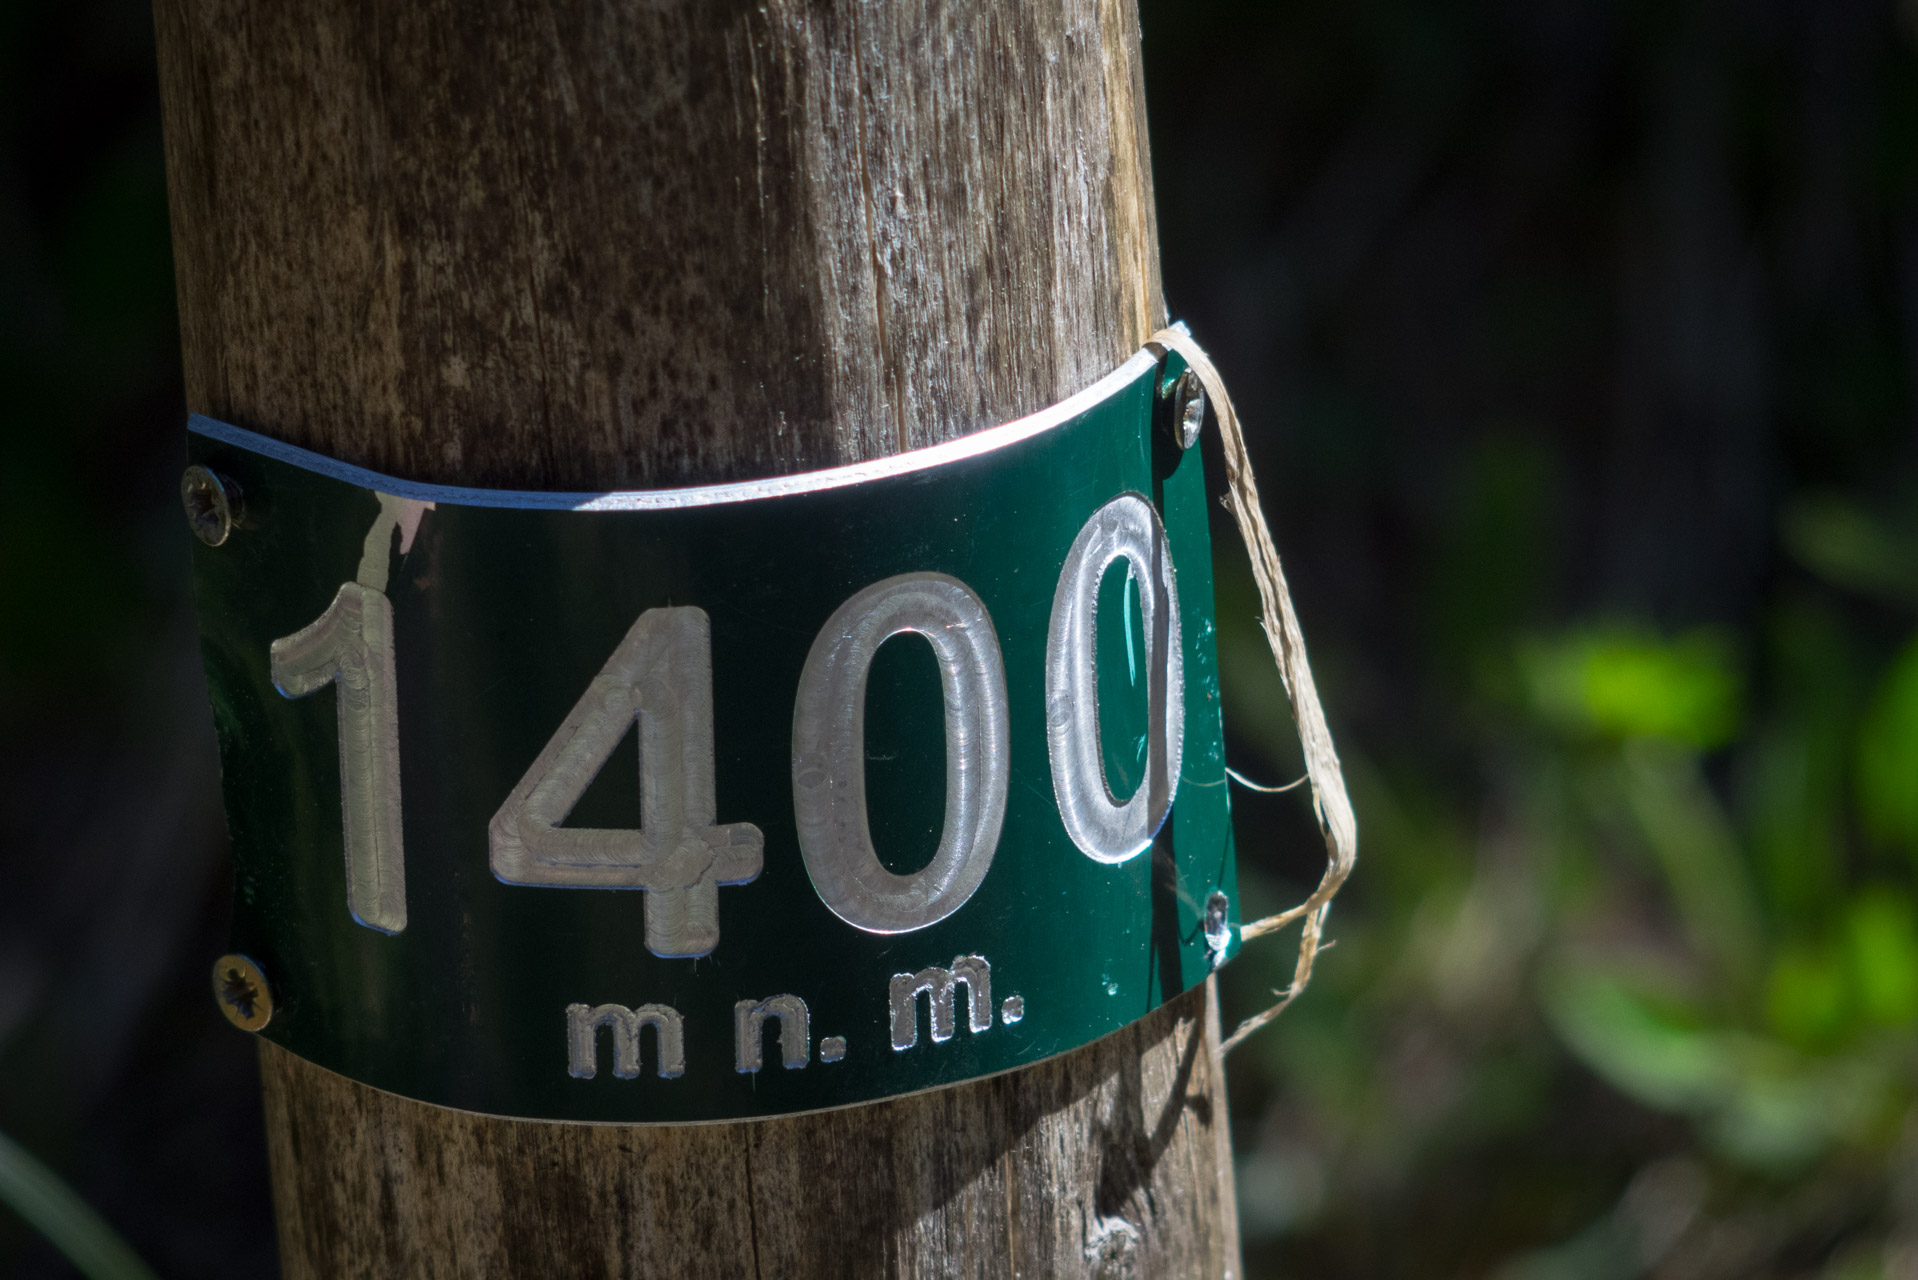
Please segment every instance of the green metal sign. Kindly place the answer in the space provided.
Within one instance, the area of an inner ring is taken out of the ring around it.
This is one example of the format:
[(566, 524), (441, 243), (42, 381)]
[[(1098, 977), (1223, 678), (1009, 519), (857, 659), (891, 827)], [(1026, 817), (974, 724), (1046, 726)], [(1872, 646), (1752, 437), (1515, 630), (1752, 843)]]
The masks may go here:
[(1198, 449), (1184, 449), (1164, 391), (1183, 366), (1143, 352), (1098, 385), (1045, 413), (931, 449), (821, 473), (706, 488), (607, 494), (512, 493), (415, 484), (362, 471), (199, 416), (189, 423), (196, 587), (237, 875), (232, 962), (219, 970), (234, 1019), (319, 1065), (408, 1097), (484, 1113), (571, 1120), (675, 1122), (786, 1114), (921, 1090), (1027, 1064), (1114, 1031), (1201, 980), (1236, 949), (1235, 881), (1217, 687), (1206, 497)]

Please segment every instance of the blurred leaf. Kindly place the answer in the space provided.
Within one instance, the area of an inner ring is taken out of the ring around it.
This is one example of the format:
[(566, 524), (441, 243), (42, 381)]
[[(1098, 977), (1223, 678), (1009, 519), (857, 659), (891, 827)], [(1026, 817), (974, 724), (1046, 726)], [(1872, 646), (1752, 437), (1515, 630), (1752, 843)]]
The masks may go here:
[(1641, 632), (1618, 629), (1576, 632), (1557, 642), (1536, 641), (1522, 649), (1521, 661), (1536, 709), (1547, 719), (1569, 729), (1617, 738), (1662, 740), (1704, 750), (1724, 744), (1737, 733), (1741, 716), (1741, 685), (1726, 644), (1716, 632), (1696, 631), (1669, 641)]
[(1651, 1105), (1674, 1111), (1691, 1111), (1722, 1095), (1732, 1082), (1734, 1069), (1721, 1045), (1695, 1025), (1686, 1025), (1631, 991), (1619, 977), (1592, 971), (1573, 971), (1561, 975), (1545, 989), (1546, 1008), (1561, 1037), (1584, 1062), (1614, 1086)]
[(1903, 1027), (1918, 1019), (1918, 925), (1909, 896), (1881, 886), (1864, 892), (1851, 906), (1847, 932), (1853, 977), (1863, 1015), (1882, 1026)]
[(7, 1136), (0, 1134), (0, 1202), (12, 1208), (56, 1246), (88, 1280), (156, 1280), (153, 1274), (102, 1218), (48, 1168)]
[(1859, 736), (1857, 786), (1860, 814), (1868, 831), (1883, 841), (1918, 854), (1918, 638), (1913, 639), (1896, 658), (1874, 694)]
[(1841, 1141), (1860, 1140), (1892, 1104), (1892, 1077), (1883, 1064), (1866, 1056), (1808, 1059), (1779, 1043), (1732, 1029), (1688, 1025), (1643, 997), (1618, 975), (1588, 969), (1560, 975), (1545, 990), (1546, 1007), (1556, 1029), (1575, 1054), (1610, 1084), (1647, 1105), (1694, 1117), (1713, 1146), (1732, 1161), (1780, 1174), (1797, 1170)]
[(1766, 906), (1789, 933), (1827, 929), (1845, 887), (1851, 821), (1848, 758), (1863, 687), (1858, 675), (1863, 659), (1842, 617), (1825, 594), (1797, 590), (1781, 602), (1766, 628), (1768, 679), (1775, 692), (1765, 721), (1738, 765), (1738, 796), (1762, 874)]
[(1895, 1100), (1890, 1073), (1875, 1058), (1844, 1056), (1807, 1061), (1771, 1041), (1724, 1032), (1739, 1066), (1733, 1090), (1708, 1108), (1706, 1135), (1720, 1151), (1738, 1162), (1782, 1176), (1802, 1174), (1806, 1166), (1842, 1143), (1862, 1143)]
[(1610, 1213), (1561, 1245), (1525, 1256), (1500, 1269), (1495, 1280), (1632, 1280), (1643, 1273), (1643, 1259), (1634, 1233)]
[(1745, 762), (1743, 797), (1769, 908), (1784, 924), (1809, 925), (1828, 918), (1832, 901), (1841, 894), (1845, 852), (1843, 794), (1827, 752), (1816, 750), (1814, 743), (1787, 728), (1756, 740)]
[(1897, 531), (1839, 494), (1823, 493), (1803, 497), (1787, 507), (1780, 522), (1782, 540), (1789, 553), (1810, 571), (1836, 586), (1905, 604), (1918, 603), (1918, 538)]
[(1759, 910), (1745, 861), (1721, 804), (1700, 775), (1695, 756), (1653, 741), (1634, 743), (1623, 755), (1619, 776), (1624, 799), (1639, 828), (1658, 859), (1694, 950), (1737, 988), (1755, 977), (1760, 960), (1762, 932)]
[(1844, 1033), (1851, 1010), (1845, 965), (1827, 949), (1800, 944), (1782, 949), (1773, 961), (1765, 995), (1767, 1024), (1782, 1038), (1795, 1045), (1813, 1049), (1828, 1046)]
[(1640, 1170), (1612, 1210), (1564, 1243), (1523, 1257), (1499, 1270), (1496, 1280), (1632, 1280), (1659, 1263), (1697, 1215), (1707, 1186), (1704, 1173), (1693, 1161), (1669, 1157)]

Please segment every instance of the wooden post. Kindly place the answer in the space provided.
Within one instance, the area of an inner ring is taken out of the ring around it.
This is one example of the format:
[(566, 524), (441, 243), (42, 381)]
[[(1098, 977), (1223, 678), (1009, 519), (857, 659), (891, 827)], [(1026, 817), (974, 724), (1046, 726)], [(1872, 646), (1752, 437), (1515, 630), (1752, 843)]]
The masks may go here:
[[(160, 0), (155, 4), (189, 408), (385, 472), (420, 480), (514, 487), (650, 487), (805, 470), (915, 448), (1031, 412), (1087, 386), (1133, 353), (1162, 317), (1133, 0), (563, 1), (504, 4)], [(1208, 988), (1092, 1046), (1019, 1072), (875, 1105), (762, 1122), (636, 1127), (517, 1121), (450, 1111), (372, 1090), (262, 1044), (270, 1151), (287, 1276), (1217, 1276), (1239, 1270), (1215, 1008)]]

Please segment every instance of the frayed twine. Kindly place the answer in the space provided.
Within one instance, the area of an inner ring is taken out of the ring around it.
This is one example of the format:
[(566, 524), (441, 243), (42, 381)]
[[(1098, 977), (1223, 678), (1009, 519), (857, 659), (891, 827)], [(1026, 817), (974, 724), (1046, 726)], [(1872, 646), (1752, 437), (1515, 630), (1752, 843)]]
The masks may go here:
[(1328, 852), (1328, 863), (1320, 883), (1304, 902), (1283, 912), (1240, 926), (1241, 942), (1278, 931), (1297, 920), (1304, 921), (1291, 985), (1274, 993), (1278, 1003), (1241, 1023), (1221, 1044), (1224, 1053), (1276, 1018), (1307, 987), (1319, 952), (1331, 944), (1322, 939), (1331, 900), (1351, 872), (1356, 856), (1356, 825), (1334, 744), (1312, 679), (1304, 643), (1277, 552), (1264, 517), (1238, 417), (1217, 370), (1205, 352), (1183, 328), (1167, 328), (1153, 335), (1147, 345), (1160, 352), (1177, 351), (1199, 378), (1219, 423), (1227, 472), (1227, 503), (1247, 547), (1261, 602), (1261, 623), (1283, 683), (1302, 746), (1315, 812)]

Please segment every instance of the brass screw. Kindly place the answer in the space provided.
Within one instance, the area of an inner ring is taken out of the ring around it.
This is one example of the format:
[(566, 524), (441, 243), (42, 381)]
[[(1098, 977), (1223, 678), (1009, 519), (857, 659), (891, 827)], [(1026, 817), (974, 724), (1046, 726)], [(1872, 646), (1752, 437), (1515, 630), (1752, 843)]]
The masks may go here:
[(181, 483), (181, 494), (189, 525), (197, 537), (208, 546), (218, 547), (228, 539), (236, 522), (239, 495), (237, 486), (202, 465), (194, 464), (185, 469)]
[(261, 970), (250, 958), (239, 954), (230, 954), (217, 961), (213, 969), (213, 986), (217, 1002), (228, 1020), (243, 1031), (258, 1032), (267, 1025), (273, 1015), (273, 1003), (269, 987)]

